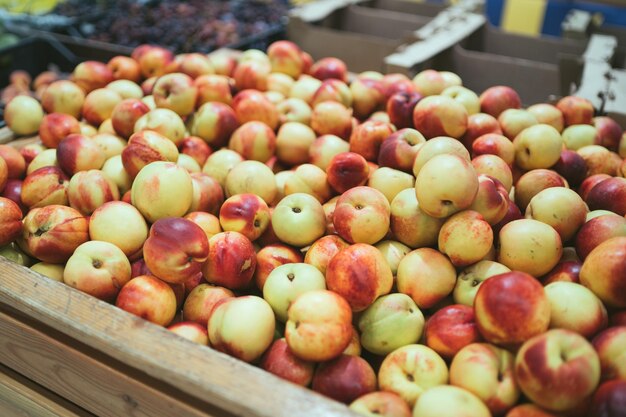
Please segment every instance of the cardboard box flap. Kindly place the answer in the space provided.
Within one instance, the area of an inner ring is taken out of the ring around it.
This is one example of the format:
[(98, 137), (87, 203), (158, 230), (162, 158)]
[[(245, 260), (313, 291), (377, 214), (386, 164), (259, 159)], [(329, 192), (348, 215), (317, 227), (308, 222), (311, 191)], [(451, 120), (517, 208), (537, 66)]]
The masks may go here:
[[(604, 98), (609, 90), (609, 81), (611, 76), (612, 68), (607, 62), (597, 61), (585, 61), (585, 64), (579, 88), (576, 92), (575, 95), (585, 98), (591, 101), (596, 109), (601, 109), (606, 106)], [(626, 99), (626, 90), (622, 96)]]
[(337, 10), (352, 4), (356, 4), (364, 0), (320, 0), (305, 4), (295, 9), (290, 12), (290, 17), (296, 17), (306, 22), (315, 22), (324, 19)]
[(450, 13), (443, 12), (427, 25), (415, 32), (416, 37), (421, 40), (401, 48), (395, 53), (390, 55), (385, 58), (385, 64), (389, 66), (405, 68), (409, 68), (430, 59), (464, 39), (486, 23), (486, 18), (482, 15), (471, 13), (458, 13), (454, 11)]
[(604, 62), (610, 62), (615, 54), (618, 42), (616, 37), (608, 35), (593, 34), (590, 38), (587, 48), (583, 56), (585, 60), (594, 60)]

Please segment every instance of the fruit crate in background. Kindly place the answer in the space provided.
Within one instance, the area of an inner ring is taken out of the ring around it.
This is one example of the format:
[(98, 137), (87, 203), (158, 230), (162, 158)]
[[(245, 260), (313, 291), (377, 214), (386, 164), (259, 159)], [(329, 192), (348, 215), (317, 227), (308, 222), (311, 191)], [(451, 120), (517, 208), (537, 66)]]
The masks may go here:
[(416, 3), (404, 0), (376, 0), (360, 2), (345, 2), (329, 0), (311, 3), (291, 13), (287, 28), (287, 38), (295, 42), (304, 50), (310, 53), (315, 60), (327, 56), (334, 56), (343, 60), (352, 71), (358, 72), (370, 70), (382, 71), (384, 57), (392, 53), (400, 46), (412, 40), (413, 32), (426, 24), (444, 8), (445, 6), (425, 3)]
[(561, 96), (569, 94), (572, 84), (576, 84), (581, 74), (573, 69), (572, 63), (578, 60), (587, 49), (587, 41), (558, 38), (549, 36), (536, 37), (507, 33), (488, 24), (456, 46), (447, 54), (443, 55), (437, 65), (441, 69), (448, 69), (458, 73), (468, 88), (480, 92), (493, 85), (507, 85), (519, 92), (524, 104), (529, 105), (547, 100), (550, 95)]

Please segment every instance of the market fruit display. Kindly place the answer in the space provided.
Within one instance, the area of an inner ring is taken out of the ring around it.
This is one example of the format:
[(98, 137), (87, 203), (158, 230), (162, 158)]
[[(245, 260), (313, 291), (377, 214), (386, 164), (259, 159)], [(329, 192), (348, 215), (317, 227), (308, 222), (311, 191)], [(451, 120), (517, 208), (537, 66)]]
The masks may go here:
[[(336, 57), (315, 61), (290, 41), (277, 41), (266, 52), (255, 50), (175, 55), (164, 47), (140, 45), (130, 57), (117, 56), (106, 63), (87, 61), (77, 66), (68, 79), (38, 77), (32, 94), (18, 95), (6, 104), (6, 123), (17, 137), (36, 137), (22, 146), (0, 145), (0, 254), (47, 276), (197, 343), (229, 355), (346, 404), (363, 415), (404, 416), (469, 416), (592, 415), (614, 405), (624, 390), (626, 351), (626, 181), (623, 170), (626, 135), (613, 119), (595, 115), (589, 101), (572, 96), (523, 108), (523, 97), (506, 85), (472, 93), (457, 75), (428, 69), (412, 78), (401, 74), (353, 73)], [(18, 73), (12, 82), (25, 82)]]

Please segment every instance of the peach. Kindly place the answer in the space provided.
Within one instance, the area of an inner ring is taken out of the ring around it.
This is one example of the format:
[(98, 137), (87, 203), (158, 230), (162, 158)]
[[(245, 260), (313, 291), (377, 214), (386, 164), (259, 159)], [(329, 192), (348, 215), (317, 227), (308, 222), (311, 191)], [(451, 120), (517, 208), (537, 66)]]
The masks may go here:
[(200, 324), (206, 328), (211, 315), (215, 307), (222, 302), (235, 296), (233, 292), (223, 287), (215, 286), (205, 283), (201, 283), (192, 290), (185, 300), (183, 308), (183, 316), (185, 320), (194, 322)]
[(273, 230), (278, 238), (283, 242), (298, 247), (303, 247), (309, 245), (319, 238), (324, 235), (326, 224), (326, 217), (322, 206), (317, 199), (308, 194), (302, 193), (296, 193), (284, 197), (276, 206), (272, 214), (272, 224)]
[(585, 201), (588, 205), (590, 210), (597, 210), (601, 209), (611, 211), (621, 216), (626, 215), (626, 179), (624, 178), (615, 177), (615, 178), (606, 179), (593, 186), (587, 195)]
[(543, 287), (537, 280), (530, 275), (520, 271), (512, 271), (493, 276), (482, 283), (476, 295), (474, 302), (474, 308), (477, 326), (482, 336), (488, 341), (498, 345), (513, 346), (521, 344), (529, 338), (545, 332), (548, 328), (550, 320), (550, 304)]
[(80, 126), (78, 120), (72, 115), (61, 113), (51, 113), (44, 116), (39, 127), (39, 135), (42, 142), (47, 148), (56, 148), (61, 141), (70, 134), (75, 133), (80, 133)]
[(86, 95), (82, 110), (83, 118), (90, 124), (97, 127), (101, 125), (105, 120), (111, 118), (114, 109), (123, 99), (117, 92), (111, 89), (103, 88), (97, 88)]
[(126, 56), (118, 55), (110, 59), (107, 63), (107, 67), (110, 69), (114, 79), (117, 80), (121, 79), (130, 80), (138, 83), (141, 79), (141, 72), (138, 61)]
[(567, 187), (567, 182), (558, 174), (552, 170), (542, 169), (535, 169), (525, 173), (519, 178), (515, 184), (514, 201), (521, 210), (525, 210), (532, 198), (542, 190), (552, 187)]
[[(251, 160), (247, 160), (238, 163), (231, 168), (226, 177), (224, 186), (227, 197), (238, 194), (247, 193), (255, 194), (262, 198), (268, 205), (274, 202), (277, 192), (277, 187), (274, 174), (268, 166), (258, 161)], [(205, 169), (204, 172), (212, 176), (210, 172)]]
[(431, 246), (436, 244), (441, 226), (446, 222), (444, 218), (435, 218), (423, 212), (420, 208), (413, 189), (405, 189), (397, 194), (392, 201), (390, 207), (390, 228), (396, 238), (401, 242), (412, 248)]
[(380, 297), (360, 315), (358, 326), (361, 333), (361, 343), (367, 351), (380, 355), (386, 355), (400, 347), (415, 343), (420, 339), (424, 326), (424, 316), (413, 300), (405, 294), (394, 293)]
[(414, 416), (425, 417), (452, 417), (460, 415), (464, 415), (470, 417), (486, 417), (492, 415), (487, 407), (478, 397), (467, 390), (455, 386), (447, 385), (442, 385), (431, 388), (425, 391), (418, 399), (415, 404), (414, 411)]
[(40, 168), (34, 171), (27, 176), (22, 184), (21, 195), (21, 202), (29, 208), (42, 207), (53, 204), (68, 205), (67, 187), (68, 189), (68, 177), (58, 167), (52, 166)]
[(254, 249), (250, 240), (243, 235), (237, 232), (223, 232), (215, 235), (209, 239), (209, 251), (208, 260), (202, 265), (202, 271), (205, 278), (209, 283), (222, 286), (231, 289), (239, 289), (246, 288), (249, 284), (253, 276), (256, 266), (256, 255)]
[(203, 166), (203, 172), (209, 175), (218, 181), (223, 186), (228, 173), (234, 166), (243, 161), (243, 157), (236, 152), (228, 149), (220, 149), (209, 156)]
[(588, 145), (590, 146), (585, 146), (577, 150), (577, 152), (585, 161), (587, 168), (587, 176), (590, 176), (598, 174), (606, 174), (612, 176), (617, 176), (621, 161), (621, 157), (615, 153), (610, 151), (603, 147), (598, 145)]
[(513, 140), (520, 132), (529, 127), (539, 123), (535, 116), (527, 110), (517, 109), (507, 109), (498, 116), (498, 121), (502, 129), (503, 133), (508, 139)]
[(21, 179), (24, 177), (26, 170), (26, 161), (19, 151), (8, 145), (0, 145), (0, 159), (4, 160), (0, 162), (3, 166), (0, 170), (0, 191), (2, 191), (8, 179)]
[(497, 119), (489, 114), (483, 113), (476, 113), (468, 116), (467, 129), (462, 138), (460, 138), (461, 141), (467, 149), (472, 149), (474, 143), (479, 137), (490, 134), (494, 134), (502, 136), (502, 131)]
[(443, 359), (433, 350), (426, 346), (418, 344), (410, 344), (397, 349), (386, 356), (381, 365), (378, 374), (379, 388), (384, 391), (396, 393), (412, 407), (424, 392), (433, 387), (446, 384), (448, 380), (448, 368)]
[(66, 80), (59, 80), (53, 82), (45, 89), (41, 98), (41, 104), (46, 113), (63, 113), (68, 114), (78, 119), (80, 117), (86, 93), (74, 82)]
[(326, 361), (338, 357), (350, 343), (353, 331), (351, 324), (352, 318), (352, 312), (347, 301), (339, 295), (331, 291), (325, 290), (314, 290), (302, 294), (294, 300), (288, 310), (288, 319), (285, 330), (285, 335), (287, 343), (294, 355), (301, 359), (309, 361)]
[(564, 143), (560, 133), (550, 125), (538, 124), (528, 127), (515, 136), (513, 143), (515, 150), (515, 163), (522, 169), (528, 170), (544, 168), (550, 168), (558, 162)]
[(241, 91), (233, 98), (232, 107), (240, 124), (244, 124), (251, 121), (256, 121), (261, 122), (268, 126), (272, 131), (277, 128), (279, 120), (279, 113), (275, 106), (265, 95), (258, 91), (249, 89)]
[(425, 344), (439, 354), (442, 358), (450, 360), (463, 348), (473, 343), (479, 342), (482, 338), (478, 330), (474, 314), (473, 308), (465, 305), (456, 304), (442, 308), (430, 317), (426, 323), (424, 334), (425, 334)]
[(508, 210), (509, 202), (509, 196), (506, 187), (498, 180), (487, 175), (479, 174), (478, 178), (479, 182), (479, 189), (474, 201), (468, 209), (478, 212), (491, 225), (497, 224), (504, 218)]
[(563, 113), (555, 106), (550, 104), (544, 103), (539, 103), (531, 106), (527, 108), (527, 111), (534, 115), (538, 122), (542, 124), (547, 124), (552, 126), (562, 133), (564, 126), (564, 120)]
[[(28, 165), (26, 171), (26, 175), (30, 174), (36, 170), (43, 167), (59, 167), (56, 149), (45, 149), (38, 153), (32, 160)], [(7, 172), (4, 176), (8, 178), (8, 167), (5, 162), (3, 166), (7, 166)]]
[(463, 267), (476, 263), (485, 257), (489, 252), (493, 243), (493, 232), (489, 224), (480, 213), (472, 210), (465, 210), (454, 215), (447, 219), (440, 229), (438, 240), (438, 244), (439, 250), (450, 258), (450, 260), (455, 267)]
[(350, 146), (350, 151), (359, 154), (369, 161), (377, 161), (380, 147), (383, 141), (393, 133), (395, 129), (391, 124), (375, 121), (367, 121), (357, 126), (357, 127), (353, 130), (349, 140)]
[(377, 386), (376, 375), (369, 363), (359, 356), (345, 355), (319, 365), (316, 370), (312, 382), (312, 389), (322, 394), (341, 402), (348, 404), (363, 395), (375, 391)]
[(261, 358), (260, 367), (266, 371), (271, 373), (283, 379), (302, 386), (307, 386), (312, 382), (314, 371), (314, 363), (300, 359), (292, 353), (284, 337), (274, 341), (269, 348)]
[(251, 362), (261, 357), (263, 353), (272, 343), (275, 327), (275, 321), (273, 313), (269, 305), (262, 298), (254, 296), (245, 296), (234, 298), (230, 298), (216, 306), (209, 320), (208, 327), (209, 339), (212, 347), (244, 361)]
[(352, 102), (353, 100), (351, 91), (347, 84), (341, 80), (332, 78), (323, 80), (321, 84), (313, 94), (310, 104), (313, 108), (318, 104), (325, 101), (335, 101), (340, 103), (347, 107), (352, 107)]
[(24, 217), (22, 235), (29, 253), (43, 262), (60, 263), (67, 261), (78, 246), (85, 242), (89, 239), (88, 230), (88, 220), (76, 210), (67, 206), (55, 205), (50, 205), (40, 208), (34, 208)]
[(563, 260), (565, 257), (565, 247), (562, 259), (551, 271), (542, 278), (542, 282), (546, 285), (555, 282), (568, 282), (579, 283), (579, 275), (582, 264), (579, 260)]
[(536, 404), (552, 411), (565, 411), (573, 409), (593, 393), (600, 381), (600, 362), (597, 354), (590, 343), (581, 336), (569, 330), (557, 329), (552, 329), (525, 342), (517, 353), (515, 363), (515, 375), (523, 393)]
[(119, 191), (115, 183), (106, 176), (102, 171), (96, 170), (80, 171), (73, 175), (69, 182), (67, 189), (67, 195), (70, 206), (85, 215), (91, 214), (105, 203), (119, 199)]
[(207, 258), (209, 254), (208, 240), (203, 230), (190, 220), (179, 218), (163, 218), (156, 221), (150, 228), (150, 233), (143, 246), (144, 261), (152, 274), (168, 283), (178, 284), (186, 281), (200, 272), (203, 263)]
[(313, 107), (313, 111), (311, 115), (311, 128), (319, 135), (331, 134), (347, 140), (351, 135), (353, 126), (352, 121), (352, 111), (342, 104), (334, 101), (326, 101), (318, 104)]
[(149, 130), (154, 131), (168, 138), (177, 146), (181, 143), (185, 136), (185, 125), (182, 119), (178, 114), (171, 110), (166, 108), (151, 108), (151, 110), (136, 120), (134, 128), (135, 133), (145, 130)]
[(615, 326), (605, 330), (600, 333), (592, 340), (592, 344), (600, 359), (601, 371), (601, 377), (604, 381), (613, 379), (624, 380), (626, 373), (626, 361), (623, 360), (626, 352), (623, 348), (626, 342), (626, 326)]
[(173, 319), (176, 313), (176, 297), (173, 289), (166, 283), (154, 277), (145, 275), (141, 275), (130, 280), (122, 287), (117, 297), (116, 306), (121, 309), (158, 325), (167, 326)]
[(460, 272), (457, 277), (457, 281), (453, 293), (453, 298), (456, 303), (468, 306), (473, 306), (476, 293), (485, 280), (502, 273), (510, 272), (509, 268), (499, 263), (487, 260), (481, 260), (475, 264), (471, 265)]
[(336, 192), (343, 193), (352, 188), (360, 186), (365, 184), (369, 176), (369, 167), (364, 157), (357, 153), (351, 152), (344, 152), (336, 155), (332, 158), (326, 170), (328, 177), (328, 182)]
[(245, 123), (234, 131), (229, 142), (229, 148), (239, 153), (246, 159), (251, 159), (266, 163), (274, 153), (276, 148), (276, 137), (272, 129), (262, 122), (253, 121)]
[(450, 368), (450, 384), (467, 390), (480, 398), (494, 415), (502, 415), (517, 403), (520, 395), (520, 391), (514, 376), (514, 356), (510, 352), (487, 343), (472, 343), (462, 348), (453, 359)]
[(341, 250), (346, 248), (350, 245), (340, 237), (336, 235), (328, 235), (322, 237), (314, 242), (307, 251), (304, 258), (304, 262), (312, 265), (319, 269), (324, 274), (326, 274), (328, 264), (333, 257)]
[(556, 105), (557, 109), (560, 110), (563, 116), (565, 126), (568, 126), (578, 124), (592, 124), (593, 120), (594, 110), (593, 104), (588, 100), (581, 97), (573, 96), (566, 96), (558, 101)]
[(144, 219), (139, 211), (131, 205), (120, 201), (116, 201), (103, 204), (92, 213), (89, 222), (89, 235), (92, 240), (102, 241), (112, 243), (121, 249), (126, 256), (130, 257), (137, 253), (142, 247), (148, 235), (148, 228)]
[(296, 168), (290, 176), (286, 178), (284, 185), (284, 194), (288, 195), (296, 193), (304, 193), (312, 195), (321, 203), (326, 202), (333, 194), (332, 190), (327, 180), (327, 174), (320, 168), (315, 165), (309, 164), (302, 164)]
[(586, 178), (587, 170), (585, 161), (577, 152), (569, 150), (563, 150), (558, 161), (552, 168), (555, 171), (563, 177), (571, 187), (578, 187), (584, 180)]
[(219, 183), (213, 178), (207, 174), (199, 172), (191, 174), (193, 192), (192, 201), (188, 211), (189, 212), (201, 211), (217, 215), (221, 206), (224, 201), (224, 195), (223, 190)]
[(140, 100), (135, 98), (128, 98), (118, 103), (113, 109), (111, 113), (111, 121), (113, 128), (117, 134), (124, 138), (129, 138), (134, 131), (135, 124), (139, 118), (150, 111), (150, 108)]
[(472, 151), (472, 156), (475, 158), (482, 155), (489, 154), (498, 156), (510, 166), (513, 165), (515, 158), (515, 149), (512, 141), (500, 134), (493, 133), (489, 133), (478, 137), (473, 143), (471, 147)]
[(390, 220), (390, 206), (385, 196), (380, 192), (372, 188), (359, 186), (344, 192), (337, 202), (333, 217), (333, 223), (337, 232), (342, 238), (351, 243), (363, 243), (374, 244), (383, 238), (386, 234), (389, 228)]
[(206, 326), (202, 326), (197, 323), (189, 322), (180, 322), (173, 325), (170, 325), (167, 329), (181, 337), (196, 343), (203, 345), (208, 345), (208, 332)]
[(401, 91), (389, 96), (386, 103), (386, 112), (388, 113), (391, 123), (399, 129), (408, 128), (413, 127), (413, 115), (415, 107), (422, 98), (423, 97), (420, 93), (408, 91)]
[(372, 304), (376, 299), (382, 295), (389, 293), (393, 283), (393, 277), (390, 267), (382, 255), (375, 247), (361, 243), (357, 243), (341, 250), (331, 259), (327, 266), (326, 277), (328, 288), (337, 293), (347, 300), (353, 311), (362, 311)]
[(286, 122), (280, 127), (276, 136), (276, 155), (281, 162), (289, 166), (296, 165), (308, 162), (309, 158), (309, 149), (316, 138), (315, 132), (308, 126), (304, 124), (296, 122)]
[(521, 107), (521, 100), (516, 91), (509, 87), (505, 86), (495, 86), (487, 89), (480, 95), (479, 99), (480, 101), (481, 111), (497, 118), (501, 113), (507, 109), (517, 109)]
[(597, 297), (588, 289), (578, 283), (568, 282), (554, 282), (545, 286), (545, 291), (550, 303), (551, 308), (550, 323), (550, 328), (560, 328), (570, 330), (589, 338), (608, 326), (608, 317), (606, 309), (598, 297)]
[(415, 107), (413, 115), (414, 127), (428, 139), (438, 136), (448, 136), (456, 138), (461, 138), (466, 131), (468, 114), (464, 106), (458, 102), (451, 98), (443, 96), (431, 96), (420, 100)]
[(80, 171), (86, 171), (92, 169), (100, 169), (103, 165), (105, 161), (105, 154), (96, 143), (89, 138), (80, 134), (70, 134), (58, 144), (57, 151), (57, 158), (60, 168), (70, 176)]
[(195, 223), (202, 228), (206, 235), (209, 240), (213, 235), (222, 232), (218, 217), (212, 214), (204, 212), (191, 212), (185, 215), (185, 218)]
[(443, 154), (434, 156), (424, 164), (416, 178), (415, 190), (420, 209), (430, 216), (441, 218), (446, 217), (469, 207), (472, 203), (478, 191), (478, 178), (474, 169), (470, 162), (456, 155)]
[(194, 84), (197, 90), (197, 95), (196, 106), (200, 107), (204, 104), (210, 102), (219, 102), (227, 105), (231, 105), (234, 87), (234, 83), (230, 77), (216, 74), (206, 74), (198, 77), (194, 80)]
[(184, 139), (178, 147), (181, 154), (187, 155), (193, 158), (198, 164), (201, 168), (203, 166), (208, 158), (213, 152), (210, 146), (202, 139), (196, 136), (189, 136)]
[(114, 80), (113, 74), (110, 68), (106, 64), (96, 61), (84, 61), (76, 66), (70, 77), (72, 81), (80, 87), (87, 93), (99, 88), (104, 88), (109, 83)]
[(593, 249), (585, 259), (580, 272), (580, 283), (591, 290), (607, 307), (626, 308), (626, 237), (613, 237), (601, 243)]
[(597, 131), (596, 143), (610, 150), (615, 151), (617, 150), (623, 133), (621, 126), (612, 118), (604, 116), (593, 117), (593, 125), (596, 127)]
[(415, 302), (419, 308), (428, 308), (432, 307), (451, 293), (456, 283), (456, 271), (454, 267), (447, 257), (434, 249), (428, 248), (419, 248), (407, 254), (400, 262), (398, 267), (396, 283), (398, 292), (409, 295)]
[(346, 81), (347, 79), (347, 66), (342, 60), (334, 57), (326, 57), (315, 62), (311, 67), (309, 73), (314, 77), (320, 80), (323, 80), (331, 78)]
[(191, 134), (201, 138), (208, 144), (217, 148), (221, 147), (227, 144), (230, 137), (239, 126), (235, 113), (232, 108), (226, 104), (218, 102), (207, 102), (202, 104), (192, 117), (188, 124), (189, 128)]
[(393, 133), (389, 136), (381, 143), (378, 158), (378, 164), (382, 167), (388, 167), (400, 170), (406, 172), (411, 172), (413, 167), (415, 158), (421, 145), (425, 143), (425, 139), (421, 133), (414, 129), (406, 128)]
[(113, 301), (122, 287), (131, 279), (131, 266), (125, 254), (116, 246), (108, 242), (90, 241), (79, 245), (66, 263), (63, 274), (63, 282), (69, 286), (106, 301)]
[(411, 417), (412, 413), (406, 402), (398, 395), (392, 392), (376, 391), (364, 395), (358, 398), (350, 404), (350, 408), (360, 414), (370, 417), (380, 416), (395, 417)]
[(8, 244), (15, 240), (22, 233), (22, 212), (19, 206), (13, 201), (3, 197), (0, 197), (0, 247)]
[(600, 385), (593, 396), (588, 412), (590, 417), (600, 417), (606, 415), (610, 416), (623, 414), (626, 394), (626, 381), (622, 380), (617, 380), (615, 381), (609, 381)]
[(252, 194), (237, 194), (227, 199), (222, 205), (219, 212), (220, 223), (224, 231), (234, 231), (242, 234), (252, 241), (258, 239), (268, 226), (270, 221), (270, 213), (267, 205), (259, 196)]
[(562, 242), (566, 242), (575, 237), (576, 233), (585, 222), (586, 215), (588, 210), (586, 205), (577, 193), (567, 188), (561, 187), (552, 187), (541, 191), (534, 196), (530, 201), (525, 213), (526, 218), (538, 220), (551, 226), (558, 232)]
[(558, 232), (551, 226), (533, 219), (522, 219), (509, 222), (499, 232), (500, 250), (498, 256), (499, 262), (514, 270), (522, 271), (534, 276), (539, 277), (549, 272), (560, 260), (562, 253), (562, 243)]
[(265, 246), (258, 251), (256, 255), (257, 266), (256, 266), (254, 274), (254, 279), (258, 288), (262, 291), (268, 277), (273, 270), (279, 266), (294, 263), (299, 263), (303, 261), (303, 258), (301, 253), (295, 249), (283, 244), (276, 243)]
[(426, 162), (427, 162), (435, 156), (444, 154), (449, 155), (456, 155), (467, 161), (470, 161), (470, 156), (467, 150), (458, 140), (445, 136), (439, 136), (429, 140), (418, 148), (415, 157), (413, 165), (413, 173), (416, 177)]

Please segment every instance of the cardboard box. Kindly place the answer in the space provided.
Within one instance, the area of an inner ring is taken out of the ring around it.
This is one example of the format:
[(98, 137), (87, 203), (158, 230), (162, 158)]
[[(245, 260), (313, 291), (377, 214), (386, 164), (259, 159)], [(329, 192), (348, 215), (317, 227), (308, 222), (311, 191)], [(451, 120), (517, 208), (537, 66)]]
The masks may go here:
[(337, 1), (331, 0), (312, 3), (296, 10), (291, 14), (287, 28), (287, 37), (296, 43), (316, 60), (328, 56), (334, 56), (344, 60), (351, 71), (358, 72), (369, 70), (383, 71), (383, 60), (400, 46), (415, 39), (413, 33), (418, 29), (428, 23), (443, 7), (400, 0), (375, 0), (366, 2), (356, 1)]

